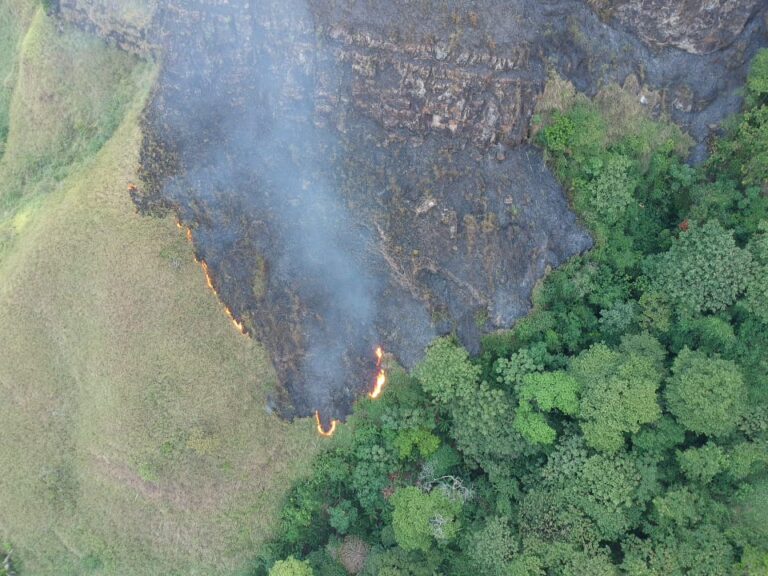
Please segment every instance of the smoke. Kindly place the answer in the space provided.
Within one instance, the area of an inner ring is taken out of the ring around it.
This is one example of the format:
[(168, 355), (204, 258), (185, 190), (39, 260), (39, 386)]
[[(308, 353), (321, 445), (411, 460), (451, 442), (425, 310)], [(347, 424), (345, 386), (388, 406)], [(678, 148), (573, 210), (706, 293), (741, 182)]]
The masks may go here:
[[(529, 49), (515, 46), (503, 48), (505, 56), (489, 52), (481, 29), (470, 47), (449, 48), (440, 9), (417, 20), (397, 3), (365, 3), (305, 0), (197, 0), (160, 1), (156, 21), (163, 53), (162, 71), (146, 115), (143, 166), (155, 186), (146, 195), (172, 208), (193, 232), (197, 256), (206, 262), (215, 288), (234, 317), (267, 349), (280, 384), (275, 402), (284, 416), (320, 414), (327, 430), (331, 419), (346, 416), (355, 398), (374, 387), (377, 371), (375, 349), (380, 344), (406, 367), (413, 367), (436, 334), (453, 332), (475, 352), (485, 331), (509, 326), (529, 309), (531, 289), (544, 272), (591, 245), (539, 154), (522, 144), (534, 96), (544, 79), (544, 67), (528, 60)], [(355, 10), (373, 21), (356, 29), (347, 26)]]
[[(333, 133), (314, 126), (314, 82), (318, 73), (312, 17), (304, 0), (287, 0), (259, 5), (233, 1), (220, 7), (209, 29), (192, 27), (181, 3), (167, 6), (163, 27), (175, 36), (164, 64), (164, 79), (152, 106), (167, 145), (174, 148), (182, 166), (180, 174), (168, 182), (163, 193), (179, 211), (183, 220), (194, 223), (197, 251), (210, 265), (216, 277), (225, 280), (221, 296), (233, 302), (235, 315), (250, 315), (256, 335), (293, 342), (267, 343), (285, 386), (302, 396), (299, 414), (319, 409), (324, 417), (337, 412), (337, 405), (356, 391), (349, 374), (353, 365), (358, 379), (366, 375), (358, 368), (371, 360), (379, 338), (374, 325), (380, 285), (369, 271), (376, 261), (371, 233), (363, 224), (354, 221), (331, 175), (343, 154)], [(249, 286), (256, 271), (255, 253), (268, 254), (268, 303), (248, 302), (249, 298), (226, 284), (227, 275), (244, 274), (242, 285)], [(233, 254), (243, 245), (254, 251), (251, 270), (243, 274), (243, 254)], [(203, 44), (198, 34), (211, 34)]]

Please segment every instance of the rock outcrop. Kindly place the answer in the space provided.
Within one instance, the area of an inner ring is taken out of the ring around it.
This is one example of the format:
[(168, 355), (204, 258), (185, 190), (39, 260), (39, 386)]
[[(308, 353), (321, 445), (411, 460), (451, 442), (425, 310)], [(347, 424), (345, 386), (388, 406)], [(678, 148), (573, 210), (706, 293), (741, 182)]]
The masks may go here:
[(724, 48), (732, 43), (739, 35), (763, 2), (759, 0), (590, 0), (591, 4), (606, 18), (621, 25), (654, 48), (673, 47), (695, 54), (707, 54)]

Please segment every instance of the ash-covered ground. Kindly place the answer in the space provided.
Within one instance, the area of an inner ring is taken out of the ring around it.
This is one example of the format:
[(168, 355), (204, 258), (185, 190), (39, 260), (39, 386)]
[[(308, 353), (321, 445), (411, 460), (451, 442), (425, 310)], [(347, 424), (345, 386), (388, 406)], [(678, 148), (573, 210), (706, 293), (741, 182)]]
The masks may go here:
[(476, 350), (482, 332), (508, 327), (529, 310), (532, 287), (548, 269), (589, 248), (591, 243), (539, 153), (526, 143), (531, 115), (551, 69), (589, 93), (632, 74), (659, 96), (650, 105), (673, 116), (703, 144), (711, 125), (737, 109), (747, 59), (765, 39), (765, 21), (758, 2), (741, 1), (739, 19), (714, 39), (705, 36), (700, 19), (676, 42), (689, 51), (653, 44), (644, 16), (645, 43), (638, 39), (629, 7), (606, 25), (588, 4), (575, 0), (259, 0), (165, 0), (159, 3), (149, 36), (158, 47), (163, 69), (146, 112), (143, 164), (145, 188), (135, 200), (144, 211), (172, 209), (193, 232), (196, 252), (208, 265), (220, 297), (270, 353), (286, 396), (277, 402), (284, 415), (307, 415), (318, 409), (325, 419), (346, 416), (355, 397), (371, 386), (375, 371), (374, 347), (380, 344), (406, 366), (413, 366), (435, 335), (454, 331), (467, 346)]

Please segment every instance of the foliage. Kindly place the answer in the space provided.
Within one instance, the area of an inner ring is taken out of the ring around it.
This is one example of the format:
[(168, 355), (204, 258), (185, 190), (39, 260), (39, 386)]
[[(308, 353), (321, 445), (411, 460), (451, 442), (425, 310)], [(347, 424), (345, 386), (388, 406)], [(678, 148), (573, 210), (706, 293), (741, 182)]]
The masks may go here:
[[(541, 412), (547, 413), (557, 410), (567, 415), (577, 415), (579, 408), (578, 394), (579, 384), (573, 377), (562, 371), (541, 373), (532, 373), (525, 376), (518, 392), (519, 404), (515, 414), (515, 426), (521, 434), (533, 443), (550, 444), (554, 442), (555, 436), (555, 431), (547, 422)], [(535, 410), (534, 406), (538, 407), (540, 412)]]
[(768, 49), (761, 49), (752, 61), (750, 67), (750, 72), (746, 84), (746, 104), (748, 108), (754, 108), (768, 104)]
[(746, 389), (741, 373), (734, 362), (717, 358), (709, 358), (705, 354), (685, 348), (679, 353), (672, 366), (672, 376), (665, 391), (670, 410), (685, 427), (694, 432), (714, 436), (726, 435), (735, 430), (739, 417), (745, 409)]
[(737, 246), (732, 234), (715, 221), (710, 221), (701, 226), (691, 224), (689, 230), (681, 234), (679, 238), (665, 254), (661, 255), (653, 268), (656, 288), (682, 310), (686, 312), (715, 312), (724, 309), (734, 303), (744, 292), (752, 279), (752, 260), (749, 252)]
[(313, 576), (313, 571), (308, 562), (299, 560), (291, 556), (290, 555), (287, 559), (276, 562), (270, 570), (269, 572), (269, 576)]
[(488, 519), (484, 526), (471, 535), (468, 550), (468, 555), (479, 573), (491, 576), (506, 576), (509, 563), (513, 560), (518, 549), (518, 543), (514, 532), (508, 518), (495, 516)]
[(316, 462), (311, 479), (298, 485), (285, 507), (287, 518), (274, 558), (320, 549), (352, 534), (371, 544), (362, 575), (486, 574), (504, 576), (646, 576), (758, 574), (768, 566), (768, 532), (765, 521), (768, 496), (768, 205), (761, 181), (763, 139), (768, 138), (768, 52), (763, 52), (752, 65), (745, 110), (715, 144), (711, 158), (699, 168), (685, 164), (686, 139), (674, 126), (647, 118), (632, 95), (608, 86), (592, 102), (562, 83), (550, 83), (537, 137), (579, 215), (596, 236), (595, 248), (550, 273), (533, 294), (534, 311), (509, 331), (484, 337), (482, 354), (474, 359), (451, 338), (437, 339), (410, 377), (399, 372), (379, 401), (360, 400), (351, 419)]
[[(581, 427), (588, 445), (602, 451), (615, 452), (624, 446), (625, 433), (639, 432), (641, 425), (656, 421), (662, 415), (657, 400), (657, 390), (663, 376), (650, 353), (646, 354), (636, 352), (624, 353), (612, 350), (602, 344), (597, 344), (580, 354), (571, 362), (571, 373), (582, 389), (579, 417), (582, 421)], [(655, 348), (661, 347), (656, 343)]]
[(429, 492), (425, 492), (416, 487), (406, 487), (398, 490), (392, 497), (393, 513), (392, 524), (396, 541), (405, 550), (417, 550), (428, 551), (435, 541), (439, 543), (447, 543), (456, 536), (459, 527), (456, 517), (460, 511), (461, 502), (438, 489)]

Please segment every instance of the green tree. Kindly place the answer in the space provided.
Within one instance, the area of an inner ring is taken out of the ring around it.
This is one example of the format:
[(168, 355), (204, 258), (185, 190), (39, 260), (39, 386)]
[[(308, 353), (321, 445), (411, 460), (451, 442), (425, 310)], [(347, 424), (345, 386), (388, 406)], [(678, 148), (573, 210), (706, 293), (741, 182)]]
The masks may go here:
[(415, 369), (414, 374), (421, 383), (424, 390), (434, 398), (437, 402), (446, 405), (462, 396), (470, 395), (480, 375), (480, 369), (471, 363), (467, 351), (448, 338), (440, 338), (430, 346), (423, 360)]
[(435, 541), (442, 543), (450, 542), (458, 533), (459, 525), (457, 517), (461, 509), (461, 501), (446, 494), (441, 489), (434, 489), (427, 493), (416, 487), (399, 488), (393, 495), (391, 501), (394, 508), (392, 519), (395, 538), (399, 546), (406, 550), (417, 550), (428, 551)]
[(750, 64), (750, 70), (746, 85), (746, 101), (747, 107), (756, 107), (762, 105), (768, 105), (768, 49), (762, 49), (757, 54)]
[(469, 540), (468, 553), (473, 562), (478, 573), (490, 576), (507, 576), (508, 567), (518, 548), (516, 537), (508, 519), (504, 517), (490, 517), (482, 528), (473, 533)]
[(276, 562), (269, 571), (269, 576), (313, 576), (313, 571), (308, 562), (299, 560), (291, 556), (286, 559)]
[(718, 358), (710, 358), (700, 352), (684, 348), (673, 362), (672, 375), (666, 388), (666, 397), (670, 410), (685, 427), (694, 432), (711, 436), (727, 435), (735, 430), (746, 403), (746, 387), (739, 368), (734, 362)]
[(682, 528), (657, 531), (645, 540), (630, 535), (623, 544), (624, 560), (622, 566), (623, 572), (628, 576), (722, 576), (730, 573), (734, 562), (733, 549), (722, 532), (716, 526), (706, 525), (694, 529)]
[(614, 225), (622, 216), (633, 199), (633, 194), (637, 184), (637, 180), (633, 173), (633, 162), (623, 154), (611, 153), (604, 159), (598, 157), (588, 164), (586, 172), (587, 178), (579, 178), (574, 181), (575, 199), (576, 208), (588, 221), (595, 225), (604, 227)]
[(710, 221), (702, 226), (691, 225), (687, 232), (682, 232), (678, 239), (667, 252), (659, 257), (654, 270), (657, 289), (681, 309), (688, 312), (715, 312), (724, 309), (734, 303), (738, 297), (744, 293), (752, 278), (752, 259), (749, 252), (737, 246), (732, 233), (724, 229), (716, 221)]
[(451, 435), (466, 458), (472, 459), (487, 470), (495, 459), (517, 455), (521, 448), (522, 439), (512, 426), (513, 406), (509, 392), (492, 387), (486, 382), (478, 382), (481, 371), (479, 367), (472, 364), (466, 351), (447, 338), (442, 338), (430, 347), (422, 363), (414, 370), (425, 391), (450, 414), (452, 420)]
[(636, 353), (625, 354), (611, 349), (602, 344), (596, 344), (571, 361), (570, 373), (581, 386), (581, 403), (579, 417), (587, 445), (604, 452), (616, 452), (624, 446), (625, 433), (637, 433), (641, 425), (657, 421), (662, 414), (657, 401), (657, 390), (662, 378), (662, 374), (653, 356)]
[(724, 450), (710, 441), (703, 446), (698, 448), (694, 447), (681, 451), (677, 451), (677, 457), (680, 467), (687, 477), (694, 482), (705, 484), (709, 483), (716, 475), (725, 470), (728, 466), (728, 459)]
[[(637, 513), (651, 495), (642, 491), (643, 476), (639, 461), (625, 455), (591, 454), (578, 436), (558, 444), (541, 470), (541, 487), (544, 491), (543, 510), (550, 510), (554, 513), (548, 518), (539, 512), (525, 518), (525, 524), (532, 526), (540, 523), (552, 534), (572, 534), (567, 541), (592, 540), (596, 543), (602, 540), (615, 540), (636, 524), (638, 518)], [(577, 511), (594, 523), (594, 530), (582, 525), (573, 517), (568, 519), (569, 509)], [(595, 536), (588, 536), (596, 530)]]
[(533, 443), (550, 444), (555, 440), (555, 431), (548, 423), (542, 412), (547, 413), (557, 410), (566, 415), (574, 415), (578, 413), (579, 407), (578, 393), (579, 385), (575, 379), (564, 371), (534, 373), (524, 376), (522, 384), (519, 388), (519, 405), (516, 411), (514, 425), (521, 434)]
[(762, 222), (760, 225), (760, 233), (755, 235), (750, 241), (747, 248), (752, 255), (755, 262), (754, 276), (747, 289), (746, 303), (749, 310), (763, 322), (768, 324), (768, 222)]

